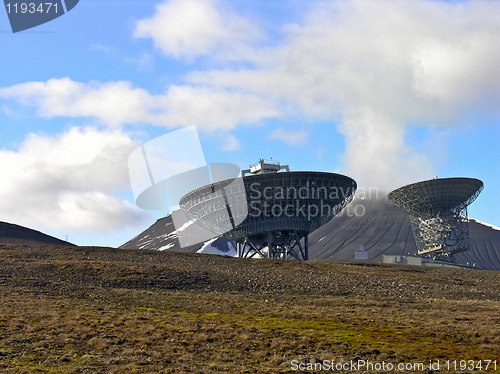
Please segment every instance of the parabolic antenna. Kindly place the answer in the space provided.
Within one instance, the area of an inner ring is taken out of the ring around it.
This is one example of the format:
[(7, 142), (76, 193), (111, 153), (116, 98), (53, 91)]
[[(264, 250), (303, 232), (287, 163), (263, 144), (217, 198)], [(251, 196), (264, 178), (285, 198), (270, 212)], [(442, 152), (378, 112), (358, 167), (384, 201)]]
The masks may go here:
[(445, 178), (429, 180), (403, 186), (389, 193), (388, 197), (389, 201), (410, 215), (417, 247), (419, 254), (430, 254), (433, 258), (452, 259), (452, 254), (468, 250), (469, 246), (467, 208), (477, 197), (483, 188), (483, 182), (477, 179), (469, 178)]
[(190, 219), (214, 233), (235, 241), (238, 246), (238, 256), (249, 257), (258, 254), (263, 257), (278, 258), (293, 258), (300, 260), (308, 260), (308, 234), (328, 222), (344, 208), (352, 199), (357, 187), (356, 182), (352, 179), (341, 174), (308, 171), (286, 172), (277, 172), (282, 168), (279, 163), (260, 160), (259, 164), (248, 170), (253, 175), (243, 176), (234, 180), (225, 180), (196, 189), (183, 196), (179, 204), (181, 208)]

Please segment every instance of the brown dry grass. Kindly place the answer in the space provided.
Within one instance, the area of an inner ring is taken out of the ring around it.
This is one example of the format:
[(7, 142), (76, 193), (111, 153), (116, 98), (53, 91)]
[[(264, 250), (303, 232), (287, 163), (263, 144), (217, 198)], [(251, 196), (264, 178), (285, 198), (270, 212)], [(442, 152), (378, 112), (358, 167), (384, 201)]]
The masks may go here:
[(279, 261), (241, 260), (204, 255), (179, 254), (99, 248), (62, 248), (46, 246), (2, 245), (0, 252), (0, 371), (7, 373), (272, 373), (291, 371), (290, 361), (295, 359), (301, 362), (342, 361), (365, 359), (374, 362), (428, 362), (432, 360), (496, 360), (500, 367), (500, 277), (498, 272), (455, 269), (434, 269), (388, 266), (361, 266), (357, 264), (303, 263), (287, 263)]

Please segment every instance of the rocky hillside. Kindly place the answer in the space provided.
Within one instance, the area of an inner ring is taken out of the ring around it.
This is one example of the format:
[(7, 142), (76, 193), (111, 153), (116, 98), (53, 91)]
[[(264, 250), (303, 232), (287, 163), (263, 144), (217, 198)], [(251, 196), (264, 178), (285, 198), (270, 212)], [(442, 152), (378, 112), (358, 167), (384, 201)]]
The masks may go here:
[(4, 243), (29, 244), (33, 243), (44, 244), (49, 244), (67, 246), (73, 246), (73, 244), (45, 234), (38, 231), (14, 224), (4, 222), (0, 222), (0, 243)]

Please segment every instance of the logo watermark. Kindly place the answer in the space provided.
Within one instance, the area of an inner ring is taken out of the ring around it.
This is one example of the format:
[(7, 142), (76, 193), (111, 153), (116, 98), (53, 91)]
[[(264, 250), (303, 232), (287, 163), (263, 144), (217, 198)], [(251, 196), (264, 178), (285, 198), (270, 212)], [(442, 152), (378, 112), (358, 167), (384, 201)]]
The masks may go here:
[(23, 31), (35, 27), (53, 20), (63, 15), (73, 9), (79, 2), (79, 0), (4, 0), (4, 3), (11, 27), (13, 33)]
[[(342, 176), (343, 183), (332, 183), (333, 179), (302, 178), (300, 174), (287, 178), (278, 183), (264, 175), (262, 178), (242, 178), (239, 166), (228, 163), (207, 163), (196, 128), (192, 126), (174, 131), (144, 143), (130, 154), (129, 161), (129, 174), (136, 205), (143, 209), (164, 211), (168, 213), (179, 209), (183, 198), (183, 209), (192, 221), (186, 222), (186, 217), (180, 213), (172, 214), (173, 223), (181, 247), (196, 244), (225, 234), (234, 229), (248, 218), (254, 222), (269, 219), (288, 219), (301, 227), (314, 229), (327, 222), (335, 216), (361, 217), (366, 214), (365, 199), (379, 198), (379, 190), (375, 188), (358, 188), (353, 180)], [(356, 191), (355, 204), (350, 204)]]
[(430, 360), (427, 362), (391, 362), (381, 361), (377, 362), (368, 360), (358, 360), (341, 361), (331, 360), (321, 360), (314, 362), (301, 362), (298, 360), (291, 360), (290, 365), (291, 371), (317, 371), (348, 372), (356, 372), (360, 371), (367, 372), (420, 372), (437, 372), (443, 370), (448, 372), (453, 371), (497, 371), (497, 360)]
[[(310, 221), (317, 218), (326, 217), (332, 217), (340, 213), (345, 205), (337, 203), (350, 201), (354, 190), (352, 186), (321, 186), (307, 180), (304, 185), (272, 186), (264, 186), (258, 182), (251, 183), (249, 188), (250, 192), (249, 199), (249, 211), (248, 215), (252, 217), (281, 217), (303, 219)], [(365, 215), (364, 206), (362, 210), (355, 208), (354, 215)]]
[[(199, 138), (198, 132), (194, 126), (189, 126), (166, 134), (145, 143), (131, 153), (128, 165), (130, 180), (133, 194), (137, 207), (148, 210), (161, 210), (168, 213), (178, 209), (180, 200), (186, 194), (201, 187), (208, 185), (214, 185), (221, 181), (231, 181), (218, 189), (204, 196), (207, 200), (211, 198), (219, 198), (221, 190), (224, 193), (236, 188), (244, 193), (245, 189), (240, 173), (240, 168), (236, 165), (228, 163), (207, 163)], [(232, 227), (225, 225), (220, 226), (218, 231), (212, 231), (194, 222), (186, 223), (184, 215), (173, 214), (172, 218), (179, 242), (182, 247), (210, 240), (215, 236), (222, 235), (246, 218), (246, 214), (239, 214), (239, 220), (235, 220), (233, 210), (237, 207), (233, 201), (227, 200), (227, 210), (221, 210), (219, 220), (223, 222), (232, 223)], [(190, 226), (189, 233), (185, 230)]]

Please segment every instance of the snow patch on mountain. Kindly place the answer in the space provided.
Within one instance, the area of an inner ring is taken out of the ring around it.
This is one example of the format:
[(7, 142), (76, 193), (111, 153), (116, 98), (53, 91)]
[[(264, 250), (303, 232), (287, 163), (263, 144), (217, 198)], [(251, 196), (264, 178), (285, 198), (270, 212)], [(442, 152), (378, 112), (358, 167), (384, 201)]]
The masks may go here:
[(161, 251), (166, 250), (167, 250), (174, 247), (176, 245), (173, 243), (169, 243), (171, 244), (168, 244), (164, 246), (158, 248), (157, 250)]
[(220, 237), (209, 240), (204, 243), (202, 247), (196, 252), (198, 253), (209, 254), (213, 254), (226, 256), (237, 257), (237, 251), (235, 243), (224, 238)]
[(194, 221), (189, 221), (185, 223), (180, 227), (174, 230), (169, 233), (163, 235), (159, 235), (158, 238), (165, 239), (174, 239), (178, 238), (179, 235), (178, 234), (186, 230), (193, 222)]

